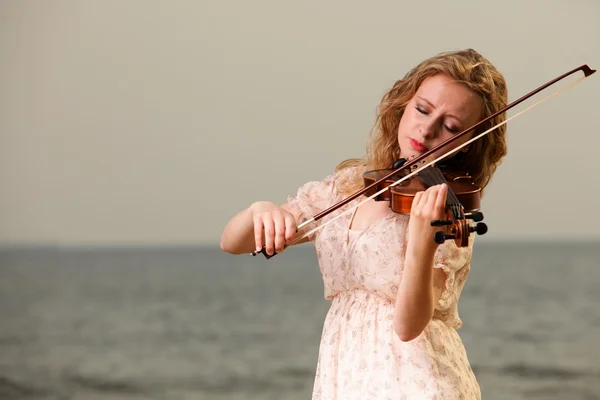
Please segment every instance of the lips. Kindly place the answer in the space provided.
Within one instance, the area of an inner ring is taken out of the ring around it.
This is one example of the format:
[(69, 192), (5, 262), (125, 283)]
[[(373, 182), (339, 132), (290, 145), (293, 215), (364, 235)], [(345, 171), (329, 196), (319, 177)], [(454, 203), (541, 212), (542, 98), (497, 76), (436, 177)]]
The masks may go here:
[(411, 138), (410, 141), (411, 146), (415, 151), (422, 152), (426, 151), (428, 149), (422, 143), (416, 140)]

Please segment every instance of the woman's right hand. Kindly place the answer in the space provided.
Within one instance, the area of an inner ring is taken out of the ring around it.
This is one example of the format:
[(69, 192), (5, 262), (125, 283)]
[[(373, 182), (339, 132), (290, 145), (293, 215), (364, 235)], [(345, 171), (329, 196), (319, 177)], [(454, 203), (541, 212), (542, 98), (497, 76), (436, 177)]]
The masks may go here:
[(253, 216), (254, 232), (256, 251), (260, 252), (264, 246), (267, 253), (270, 257), (274, 252), (281, 253), (284, 249), (285, 245), (292, 240), (297, 230), (297, 224), (293, 215), (288, 211), (282, 207), (274, 203), (266, 201), (259, 201), (250, 206)]

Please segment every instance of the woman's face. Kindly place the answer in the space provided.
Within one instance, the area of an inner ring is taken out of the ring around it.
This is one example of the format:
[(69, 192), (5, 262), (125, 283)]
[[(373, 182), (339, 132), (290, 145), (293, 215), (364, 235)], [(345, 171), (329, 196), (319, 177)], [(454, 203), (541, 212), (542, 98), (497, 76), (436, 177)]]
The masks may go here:
[[(400, 148), (400, 158), (410, 159), (417, 156), (447, 140), (457, 134), (479, 122), (482, 115), (482, 102), (480, 97), (474, 92), (463, 84), (456, 82), (449, 76), (442, 74), (438, 74), (424, 80), (415, 94), (406, 107), (398, 127), (398, 141)], [(469, 132), (448, 146), (437, 151), (432, 155), (436, 158), (470, 139), (474, 133)]]

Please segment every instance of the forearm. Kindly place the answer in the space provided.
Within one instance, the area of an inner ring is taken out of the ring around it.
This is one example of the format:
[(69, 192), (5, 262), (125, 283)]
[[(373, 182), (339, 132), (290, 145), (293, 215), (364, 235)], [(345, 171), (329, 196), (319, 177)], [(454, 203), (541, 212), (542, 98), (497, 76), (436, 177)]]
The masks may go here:
[(404, 341), (409, 341), (417, 337), (425, 328), (431, 319), (433, 314), (435, 301), (433, 261), (433, 254), (427, 254), (412, 252), (408, 252), (405, 258), (403, 273), (396, 299), (394, 315), (394, 329), (399, 338)]
[(249, 253), (255, 250), (254, 230), (253, 219), (253, 214), (252, 205), (232, 217), (225, 227), (221, 237), (220, 246), (223, 251), (234, 254), (238, 254)]

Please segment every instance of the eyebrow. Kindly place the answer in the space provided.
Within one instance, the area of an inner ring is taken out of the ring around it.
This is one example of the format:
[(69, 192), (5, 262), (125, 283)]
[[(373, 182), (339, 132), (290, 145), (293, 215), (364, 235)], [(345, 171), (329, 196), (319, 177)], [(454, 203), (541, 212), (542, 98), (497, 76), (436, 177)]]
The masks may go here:
[[(422, 97), (417, 95), (415, 97), (422, 101), (426, 103), (433, 108), (435, 108), (435, 107), (431, 102), (426, 99)], [(448, 116), (455, 119), (464, 125), (464, 124), (463, 120), (455, 115), (451, 114), (447, 114), (447, 116)]]

